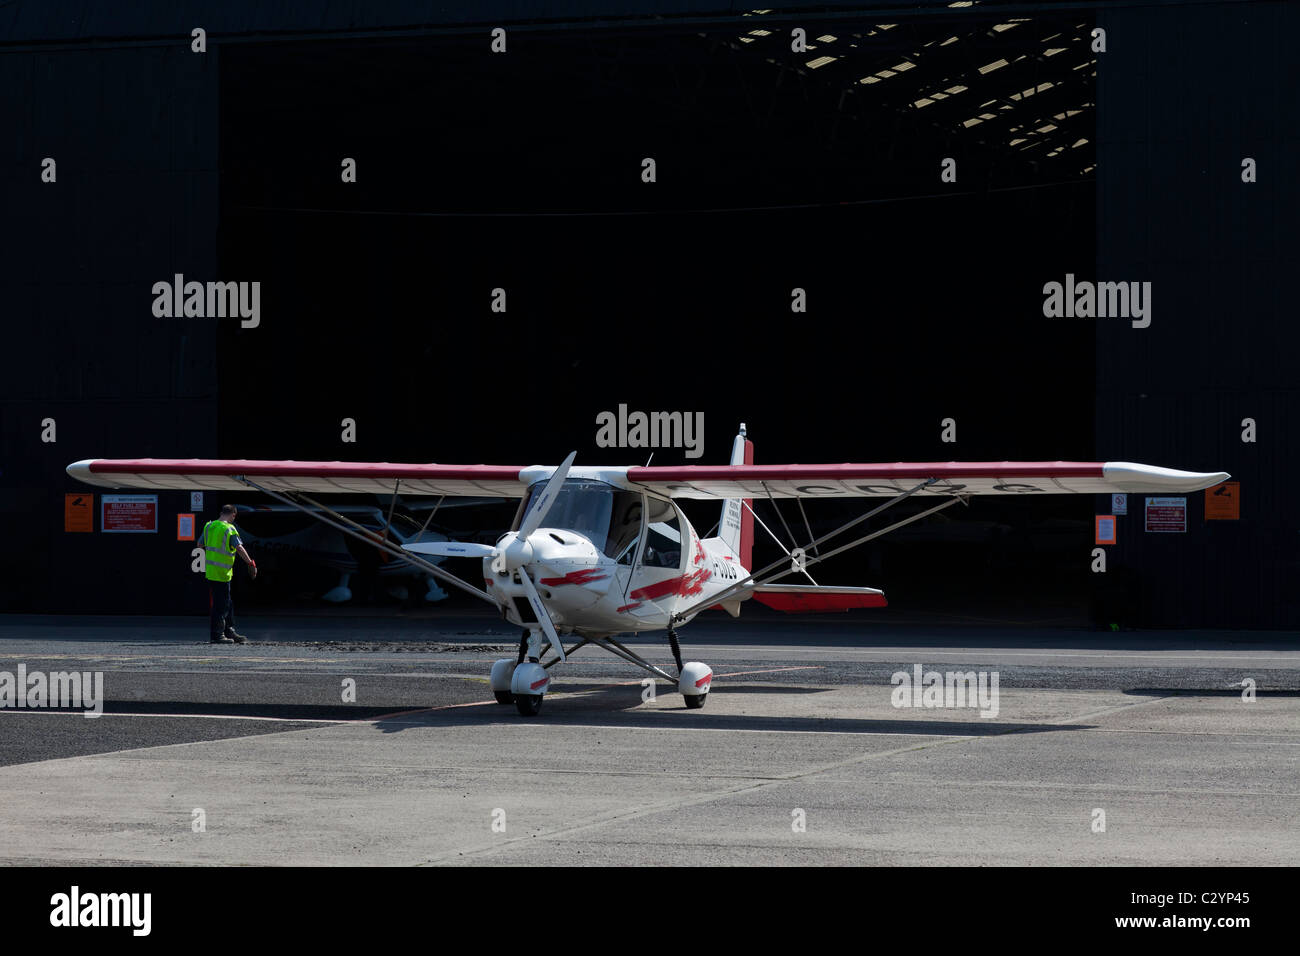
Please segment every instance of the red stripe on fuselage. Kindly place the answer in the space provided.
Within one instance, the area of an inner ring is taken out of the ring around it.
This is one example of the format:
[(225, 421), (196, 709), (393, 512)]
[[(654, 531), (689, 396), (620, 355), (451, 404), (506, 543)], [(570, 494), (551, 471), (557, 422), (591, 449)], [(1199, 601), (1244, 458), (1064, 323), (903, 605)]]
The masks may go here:
[(713, 575), (709, 569), (700, 569), (694, 572), (643, 587), (631, 592), (630, 597), (642, 600), (651, 600), (670, 595), (686, 596), (702, 593), (704, 583)]
[(549, 586), (556, 586), (568, 584), (582, 584), (605, 579), (606, 575), (596, 568), (587, 568), (566, 573), (563, 577), (541, 578), (539, 583)]

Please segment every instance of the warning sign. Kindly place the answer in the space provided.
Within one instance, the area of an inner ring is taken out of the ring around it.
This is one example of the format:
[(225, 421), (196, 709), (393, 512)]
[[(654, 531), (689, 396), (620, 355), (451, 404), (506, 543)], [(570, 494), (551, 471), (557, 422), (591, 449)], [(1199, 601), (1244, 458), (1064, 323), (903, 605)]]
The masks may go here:
[(1116, 493), (1111, 495), (1112, 504), (1111, 508), (1113, 515), (1127, 515), (1127, 494), (1121, 493)]
[(93, 532), (93, 508), (94, 494), (65, 494), (65, 532)]
[(106, 494), (101, 496), (101, 531), (106, 532), (131, 533), (157, 533), (157, 495), (110, 495)]
[(1225, 482), (1205, 490), (1205, 520), (1240, 520), (1239, 482)]
[(1145, 532), (1187, 532), (1187, 497), (1147, 497), (1145, 501)]

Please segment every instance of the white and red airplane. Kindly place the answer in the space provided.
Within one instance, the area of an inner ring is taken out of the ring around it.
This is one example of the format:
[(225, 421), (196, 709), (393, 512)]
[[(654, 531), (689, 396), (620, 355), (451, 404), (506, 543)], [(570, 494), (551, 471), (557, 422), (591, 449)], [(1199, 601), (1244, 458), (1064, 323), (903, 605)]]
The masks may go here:
[[(363, 540), (495, 605), (506, 620), (523, 629), (518, 656), (494, 662), (489, 680), (497, 701), (535, 716), (550, 685), (549, 668), (583, 646), (596, 645), (654, 675), (676, 683), (688, 707), (703, 707), (714, 676), (707, 664), (683, 661), (675, 630), (706, 609), (719, 607), (738, 617), (741, 602), (752, 597), (784, 611), (821, 611), (885, 605), (883, 592), (869, 587), (818, 586), (807, 570), (834, 555), (976, 495), (1135, 493), (1178, 496), (1226, 481), (1227, 473), (1196, 473), (1125, 462), (974, 462), (784, 465), (756, 465), (743, 423), (726, 466), (573, 467), (574, 452), (559, 467), (177, 459), (83, 460), (66, 467), (70, 476), (103, 487), (218, 491), (255, 489)], [(512, 529), (491, 545), (445, 541), (405, 544), (375, 540), (362, 526), (308, 496), (319, 493), (387, 493), (407, 495), (521, 497)], [(880, 505), (802, 547), (788, 548), (773, 534), (786, 556), (761, 569), (752, 569), (753, 498), (886, 498)], [(842, 545), (823, 551), (827, 541), (912, 496), (940, 499), (938, 504)], [(614, 638), (621, 633), (666, 629), (678, 672), (676, 677), (645, 660)], [(717, 534), (701, 539), (675, 502), (682, 498), (723, 500)], [(482, 558), (482, 589), (427, 561), (423, 556)], [(781, 584), (775, 581), (798, 573), (811, 583)], [(577, 641), (566, 650), (562, 635)]]

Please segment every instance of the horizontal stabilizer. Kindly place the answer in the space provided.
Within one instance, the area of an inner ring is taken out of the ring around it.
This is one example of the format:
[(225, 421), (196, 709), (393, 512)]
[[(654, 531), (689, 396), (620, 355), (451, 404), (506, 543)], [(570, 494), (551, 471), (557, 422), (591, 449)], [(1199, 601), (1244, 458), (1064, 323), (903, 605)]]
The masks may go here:
[(845, 611), (858, 608), (875, 608), (888, 606), (883, 591), (874, 588), (858, 587), (795, 585), (757, 585), (752, 590), (754, 599), (776, 610), (788, 613), (818, 613), (834, 611)]

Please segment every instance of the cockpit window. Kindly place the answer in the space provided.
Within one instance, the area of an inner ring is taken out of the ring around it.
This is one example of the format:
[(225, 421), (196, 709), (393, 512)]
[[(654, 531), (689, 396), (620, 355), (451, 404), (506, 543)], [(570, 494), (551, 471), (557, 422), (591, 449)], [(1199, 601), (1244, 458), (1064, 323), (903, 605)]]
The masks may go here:
[(680, 567), (682, 555), (682, 538), (676, 511), (671, 503), (649, 498), (647, 538), (641, 564), (646, 567), (667, 568), (675, 569)]
[[(541, 526), (572, 531), (584, 536), (614, 560), (624, 558), (629, 564), (642, 528), (641, 494), (621, 490), (602, 482), (589, 479), (568, 479), (564, 483)], [(534, 497), (544, 489), (546, 482), (542, 480), (529, 488), (527, 504), (520, 514), (525, 516), (532, 505)]]

